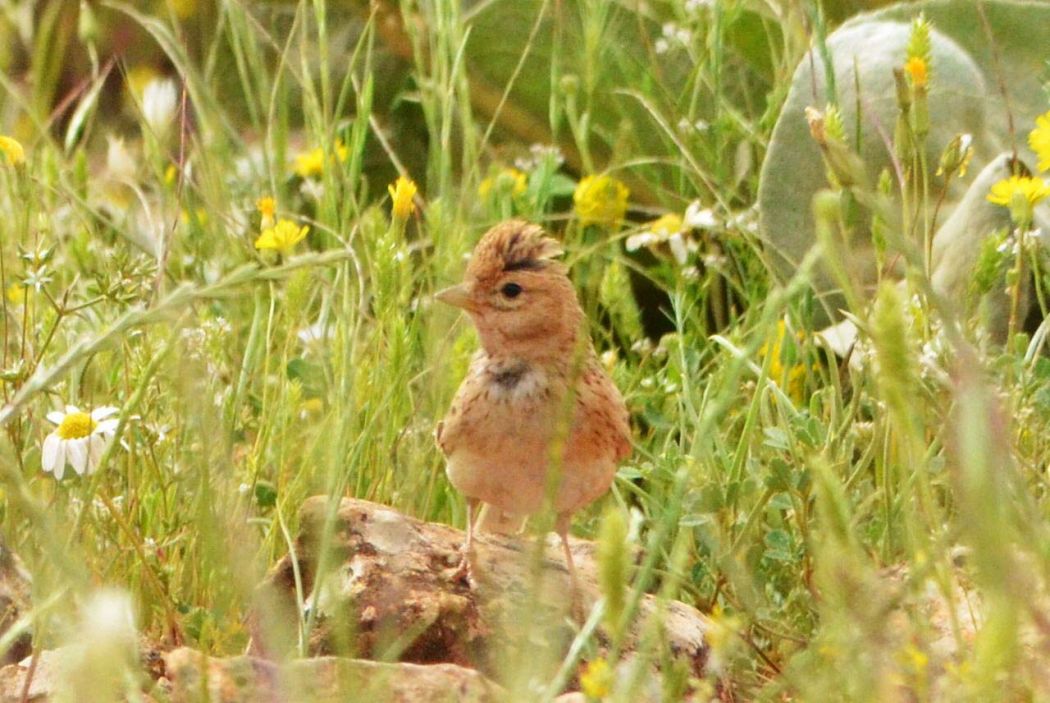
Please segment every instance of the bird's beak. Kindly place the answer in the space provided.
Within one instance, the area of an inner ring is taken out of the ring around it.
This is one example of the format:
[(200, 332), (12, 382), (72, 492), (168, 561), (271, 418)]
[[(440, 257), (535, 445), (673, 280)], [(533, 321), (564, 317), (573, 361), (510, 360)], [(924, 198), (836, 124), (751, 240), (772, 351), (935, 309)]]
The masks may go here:
[(470, 309), (471, 297), (469, 290), (465, 284), (460, 284), (443, 289), (435, 295), (436, 299), (447, 304), (467, 310)]

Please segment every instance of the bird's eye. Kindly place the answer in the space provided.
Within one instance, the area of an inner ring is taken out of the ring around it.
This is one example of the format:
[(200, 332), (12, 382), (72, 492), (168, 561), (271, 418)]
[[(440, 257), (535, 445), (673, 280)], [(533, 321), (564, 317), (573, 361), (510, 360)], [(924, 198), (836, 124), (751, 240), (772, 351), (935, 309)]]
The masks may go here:
[(511, 282), (504, 285), (501, 289), (503, 295), (508, 298), (516, 298), (523, 290), (519, 284)]

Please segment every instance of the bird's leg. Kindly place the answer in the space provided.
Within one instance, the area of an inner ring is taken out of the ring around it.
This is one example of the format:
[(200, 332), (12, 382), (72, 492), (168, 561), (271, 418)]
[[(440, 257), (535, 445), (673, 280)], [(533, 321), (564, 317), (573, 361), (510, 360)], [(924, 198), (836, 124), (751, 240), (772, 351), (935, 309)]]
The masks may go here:
[(467, 522), (466, 535), (464, 547), (464, 553), (469, 555), (473, 548), (474, 531), (475, 513), (477, 506), (480, 501), (478, 499), (466, 497), (467, 517)]
[(567, 568), (570, 580), (574, 610), (579, 598), (579, 588), (577, 575), (572, 554), (569, 546), (568, 537), (568, 533), (571, 520), (571, 514), (567, 513), (562, 513), (557, 516), (555, 526), (555, 530), (561, 540)]
[(465, 578), (469, 584), (474, 584), (474, 577), (471, 560), (473, 552), (474, 532), (474, 524), (477, 508), (480, 501), (476, 498), (466, 497), (467, 517), (467, 523), (465, 540), (462, 549), (461, 560), (458, 568), (454, 576), (454, 580)]

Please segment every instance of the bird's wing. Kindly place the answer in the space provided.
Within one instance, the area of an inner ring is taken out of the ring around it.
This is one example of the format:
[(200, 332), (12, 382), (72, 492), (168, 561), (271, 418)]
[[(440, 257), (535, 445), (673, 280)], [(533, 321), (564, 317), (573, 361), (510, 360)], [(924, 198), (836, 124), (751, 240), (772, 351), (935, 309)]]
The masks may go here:
[(579, 427), (591, 427), (602, 440), (602, 445), (610, 447), (617, 462), (626, 459), (632, 452), (631, 438), (632, 436), (628, 412), (624, 401), (618, 389), (596, 360), (583, 371), (577, 391), (582, 402), (578, 405), (590, 416), (577, 423)]
[(485, 355), (480, 351), (473, 357), (469, 372), (459, 388), (444, 419), (438, 422), (434, 434), (436, 443), (445, 456), (449, 456), (459, 444), (464, 427), (464, 411), (479, 388), (477, 377), (483, 373)]

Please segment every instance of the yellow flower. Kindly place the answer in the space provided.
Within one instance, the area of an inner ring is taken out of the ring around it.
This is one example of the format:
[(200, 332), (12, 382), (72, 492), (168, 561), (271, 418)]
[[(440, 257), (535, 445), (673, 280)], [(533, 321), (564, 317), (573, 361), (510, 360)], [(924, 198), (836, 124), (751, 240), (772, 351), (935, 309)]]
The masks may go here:
[(580, 684), (582, 692), (590, 699), (600, 700), (609, 695), (613, 681), (613, 673), (607, 661), (603, 658), (597, 658), (587, 664), (580, 676)]
[(1050, 187), (1042, 178), (1012, 175), (1007, 179), (1000, 180), (992, 186), (987, 198), (989, 202), (1011, 208), (1012, 212), (1030, 212), (1032, 207), (1050, 195)]
[[(318, 147), (309, 151), (297, 155), (294, 160), (294, 172), (302, 178), (323, 174), (325, 163), (325, 156), (323, 147)], [(348, 156), (348, 148), (338, 139), (335, 144), (335, 154), (339, 162), (345, 161)]]
[(198, 0), (169, 0), (171, 6), (176, 16), (183, 20), (188, 19), (194, 16), (198, 9)]
[(182, 209), (180, 215), (180, 221), (184, 224), (189, 224), (194, 221), (201, 226), (205, 226), (208, 221), (208, 211), (204, 208), (197, 208), (192, 212), (187, 209)]
[(1041, 171), (1047, 171), (1050, 167), (1050, 111), (1036, 118), (1036, 128), (1029, 133), (1028, 142), (1030, 147), (1037, 156), (1038, 160), (1038, 169)]
[(395, 183), (388, 185), (388, 191), (392, 200), (392, 212), (394, 218), (401, 221), (405, 221), (414, 212), (415, 208), (413, 200), (418, 190), (416, 183), (406, 176), (403, 175), (398, 177)]
[(24, 303), (26, 298), (26, 287), (18, 283), (13, 283), (6, 289), (6, 296), (9, 302), (15, 305), (20, 305)]
[(16, 166), (24, 163), (25, 159), (24, 149), (20, 143), (11, 137), (0, 135), (0, 151), (7, 163)]
[(621, 222), (626, 212), (629, 190), (621, 181), (606, 175), (586, 176), (580, 181), (575, 190), (573, 197), (575, 210), (583, 225), (595, 224), (614, 226)]
[(913, 56), (907, 60), (904, 66), (905, 71), (909, 77), (913, 86), (918, 87), (924, 87), (927, 85), (929, 72), (926, 60), (918, 56)]
[(478, 195), (483, 199), (487, 198), (495, 187), (498, 193), (508, 191), (515, 197), (524, 193), (527, 189), (527, 177), (523, 172), (515, 168), (505, 168), (495, 176), (486, 178), (478, 185)]
[(767, 355), (771, 356), (769, 368), (769, 378), (774, 382), (796, 403), (802, 402), (804, 394), (804, 383), (806, 371), (804, 364), (797, 362), (798, 350), (795, 342), (801, 341), (801, 335), (796, 335), (790, 340), (785, 320), (779, 320), (777, 324), (777, 334), (771, 346), (767, 341), (759, 350), (759, 356), (764, 359)]
[(309, 230), (308, 226), (299, 226), (295, 223), (286, 219), (282, 219), (273, 227), (264, 229), (253, 245), (260, 250), (270, 249), (286, 256), (290, 254), (298, 243), (305, 238)]
[(265, 229), (273, 227), (276, 208), (276, 203), (274, 198), (270, 196), (265, 196), (258, 199), (256, 205), (261, 217), (261, 228)]

